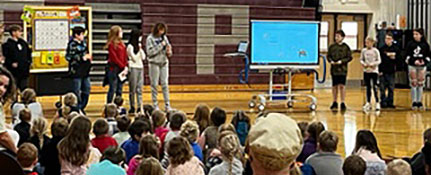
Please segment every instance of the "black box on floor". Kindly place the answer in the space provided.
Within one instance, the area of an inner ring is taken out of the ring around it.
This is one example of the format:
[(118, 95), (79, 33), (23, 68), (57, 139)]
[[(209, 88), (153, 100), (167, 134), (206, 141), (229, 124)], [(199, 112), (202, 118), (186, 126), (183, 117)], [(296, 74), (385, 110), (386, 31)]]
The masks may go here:
[(36, 92), (38, 96), (51, 95), (63, 95), (68, 92), (71, 92), (73, 83), (72, 79), (68, 77), (68, 72), (49, 72), (45, 73), (33, 73), (30, 75), (29, 82), (29, 87), (33, 88)]

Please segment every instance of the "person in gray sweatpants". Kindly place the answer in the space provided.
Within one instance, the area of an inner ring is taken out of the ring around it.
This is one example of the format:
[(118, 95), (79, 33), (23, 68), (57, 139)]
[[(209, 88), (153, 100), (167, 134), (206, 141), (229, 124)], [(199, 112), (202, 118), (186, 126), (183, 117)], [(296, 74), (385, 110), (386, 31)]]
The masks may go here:
[(149, 74), (151, 85), (152, 100), (155, 108), (158, 109), (158, 102), (157, 97), (158, 93), (157, 88), (159, 84), (159, 80), (162, 88), (164, 98), (165, 106), (165, 110), (167, 111), (171, 109), (169, 98), (168, 76), (169, 72), (169, 64), (168, 57), (172, 57), (172, 47), (166, 35), (167, 31), (166, 25), (162, 23), (158, 23), (153, 26), (152, 33), (148, 35), (146, 42), (146, 49), (149, 65)]
[[(143, 62), (146, 58), (145, 52), (143, 51), (141, 42), (142, 38), (141, 36), (142, 34), (141, 30), (133, 29), (131, 34), (127, 48), (127, 52), (129, 60), (128, 64), (130, 68), (128, 76), (129, 82), (129, 97), (130, 105), (129, 114), (132, 114), (136, 112), (139, 113), (141, 112), (142, 104), (142, 88), (144, 79), (143, 75), (144, 71), (144, 67)], [(135, 106), (135, 98), (136, 96), (137, 106)]]

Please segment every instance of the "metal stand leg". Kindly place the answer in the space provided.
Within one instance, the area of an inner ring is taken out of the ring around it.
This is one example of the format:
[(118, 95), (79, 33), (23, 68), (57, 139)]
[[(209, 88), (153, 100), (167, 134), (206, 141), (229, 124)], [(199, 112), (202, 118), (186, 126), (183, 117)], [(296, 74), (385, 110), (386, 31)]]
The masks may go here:
[(275, 70), (270, 70), (269, 79), (269, 94), (268, 92), (269, 96), (269, 101), (272, 101), (273, 87), (273, 71)]

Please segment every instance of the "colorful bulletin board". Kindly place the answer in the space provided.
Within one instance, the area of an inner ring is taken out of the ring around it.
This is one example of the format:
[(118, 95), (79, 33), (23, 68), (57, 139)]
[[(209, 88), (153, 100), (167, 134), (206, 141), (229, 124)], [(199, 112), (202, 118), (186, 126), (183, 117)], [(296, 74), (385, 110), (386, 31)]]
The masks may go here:
[(24, 12), (21, 17), (24, 23), (24, 37), (30, 45), (32, 52), (33, 63), (30, 72), (33, 73), (60, 72), (64, 72), (68, 71), (68, 62), (65, 58), (67, 46), (68, 42), (72, 39), (72, 30), (74, 26), (80, 26), (86, 29), (85, 38), (90, 54), (92, 51), (92, 20), (92, 14), (91, 7), (75, 6), (25, 6), (23, 10)]

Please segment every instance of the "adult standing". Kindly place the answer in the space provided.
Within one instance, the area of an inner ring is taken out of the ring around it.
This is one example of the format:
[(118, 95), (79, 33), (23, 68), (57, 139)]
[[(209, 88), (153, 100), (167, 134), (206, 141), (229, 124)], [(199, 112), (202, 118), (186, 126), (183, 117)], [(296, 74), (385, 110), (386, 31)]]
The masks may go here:
[(113, 25), (110, 29), (108, 36), (108, 40), (104, 48), (108, 50), (108, 67), (107, 76), (109, 84), (109, 88), (107, 96), (107, 103), (113, 103), (114, 92), (116, 96), (121, 96), (122, 92), (123, 82), (121, 77), (125, 77), (127, 74), (127, 66), (128, 62), (127, 57), (126, 47), (122, 40), (123, 35), (122, 28), (117, 25)]
[(28, 85), (28, 79), (30, 70), (30, 66), (32, 62), (31, 51), (29, 47), (27, 42), (22, 38), (23, 31), (21, 26), (17, 25), (10, 25), (9, 31), (12, 37), (8, 39), (6, 43), (2, 45), (3, 53), (5, 60), (5, 67), (11, 72), (15, 79), (16, 84), (20, 91), (23, 91)]
[[(133, 29), (131, 34), (127, 48), (127, 53), (129, 60), (129, 68), (130, 66), (129, 73), (129, 94), (130, 108), (129, 113), (135, 113), (135, 110), (138, 114), (141, 110), (142, 106), (142, 88), (144, 79), (143, 75), (144, 71), (143, 61), (147, 58), (146, 57), (145, 53), (142, 48), (142, 34), (141, 30)], [(137, 106), (135, 106), (135, 98), (136, 96)]]
[[(397, 46), (393, 44), (393, 36), (390, 32), (385, 35), (385, 45), (380, 48), (381, 61), (383, 62), (379, 66), (380, 83), (381, 103), (381, 108), (395, 108), (393, 101), (393, 94), (395, 86), (395, 75), (397, 59), (399, 59), (400, 54)], [(386, 92), (387, 89), (387, 94)]]
[(146, 49), (148, 58), (149, 66), (149, 75), (151, 83), (152, 100), (155, 108), (158, 109), (158, 102), (157, 97), (158, 93), (157, 88), (159, 84), (159, 80), (162, 88), (164, 98), (165, 106), (165, 110), (167, 111), (171, 109), (169, 98), (168, 78), (169, 70), (169, 64), (168, 57), (173, 56), (172, 47), (166, 35), (167, 33), (167, 28), (165, 24), (161, 23), (154, 24), (151, 34), (147, 37), (146, 44)]

